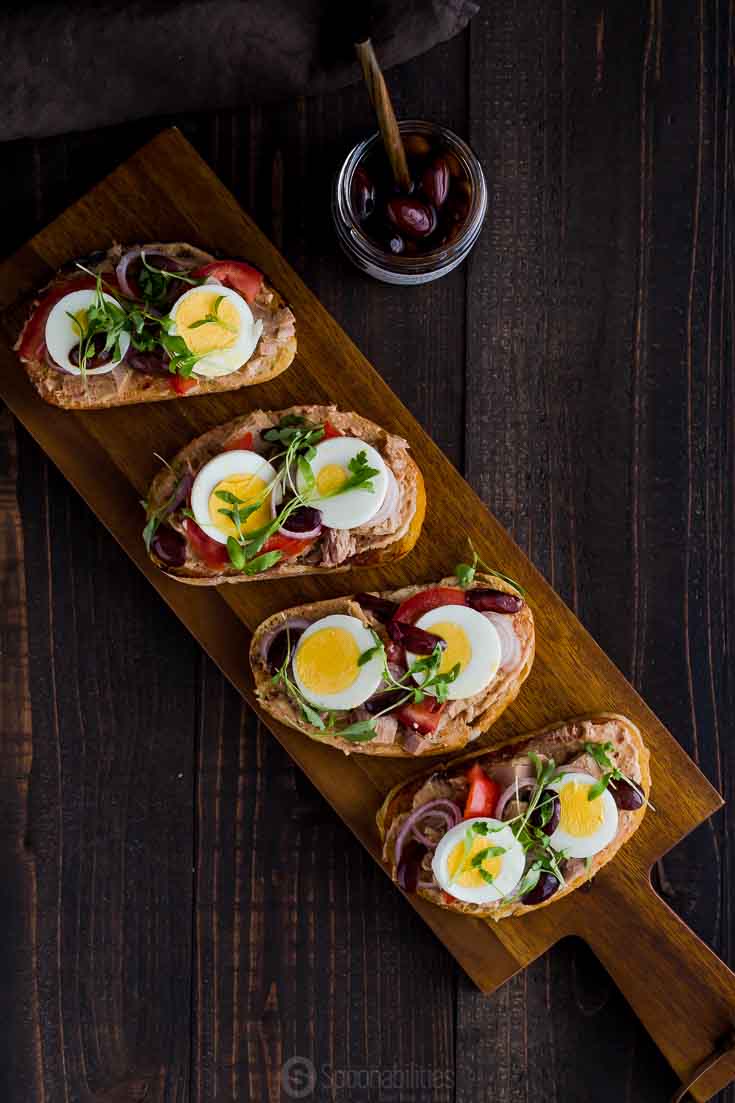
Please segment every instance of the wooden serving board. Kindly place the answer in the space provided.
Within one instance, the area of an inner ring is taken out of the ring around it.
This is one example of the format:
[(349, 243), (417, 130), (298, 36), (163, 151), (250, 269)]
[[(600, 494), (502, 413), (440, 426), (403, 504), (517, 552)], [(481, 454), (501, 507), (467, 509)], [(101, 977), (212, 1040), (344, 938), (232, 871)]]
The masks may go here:
[[(567, 934), (587, 940), (683, 1081), (720, 1046), (735, 1024), (735, 975), (682, 923), (653, 890), (649, 873), (654, 862), (722, 805), (720, 797), (353, 344), (177, 130), (162, 133), (0, 266), (1, 396), (239, 691), (255, 708), (247, 656), (251, 630), (267, 615), (290, 605), (365, 589), (381, 589), (441, 578), (465, 555), (468, 535), (485, 559), (521, 581), (529, 592), (538, 634), (535, 666), (519, 698), (482, 743), (579, 714), (604, 711), (624, 712), (639, 725), (652, 754), (654, 813), (649, 813), (632, 841), (596, 879), (590, 892), (576, 892), (553, 906), (523, 918), (491, 924), (446, 912), (414, 898), (411, 902), (478, 986), (488, 994)], [(159, 465), (153, 452), (168, 456), (204, 430), (245, 411), (333, 401), (407, 437), (427, 482), (428, 508), (425, 528), (414, 552), (398, 564), (346, 574), (210, 588), (191, 588), (166, 578), (149, 563), (140, 536), (143, 520), (139, 503)], [(297, 317), (299, 352), (293, 368), (269, 383), (232, 393), (88, 413), (65, 412), (40, 401), (11, 349), (31, 292), (67, 261), (115, 241), (182, 240), (253, 261), (285, 296)], [(384, 794), (398, 780), (427, 767), (427, 762), (345, 757), (265, 718), (266, 724), (376, 859), (380, 848), (373, 818)], [(730, 1050), (697, 1083), (691, 1094), (705, 1100), (735, 1077), (735, 1057)]]

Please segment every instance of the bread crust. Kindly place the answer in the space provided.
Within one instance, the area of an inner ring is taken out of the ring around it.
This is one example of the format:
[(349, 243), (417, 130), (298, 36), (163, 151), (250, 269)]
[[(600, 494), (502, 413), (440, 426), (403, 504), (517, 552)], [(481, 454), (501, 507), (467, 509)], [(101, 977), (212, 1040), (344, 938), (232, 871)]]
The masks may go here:
[[(251, 642), (250, 659), (254, 677), (256, 695), (261, 707), (280, 722), (321, 743), (330, 745), (346, 754), (354, 753), (395, 758), (428, 758), (461, 749), (488, 729), (517, 696), (532, 667), (535, 650), (535, 633), (533, 616), (527, 601), (519, 614), (527, 644), (521, 656), (521, 665), (502, 680), (498, 691), (487, 705), (468, 722), (459, 717), (449, 721), (440, 731), (438, 741), (417, 753), (413, 753), (394, 743), (369, 742), (355, 743), (337, 736), (324, 734), (280, 706), (273, 693), (271, 674), (259, 657), (260, 644), (263, 637), (287, 618), (305, 616), (312, 621), (336, 613), (346, 613), (370, 623), (368, 617), (358, 604), (349, 597), (345, 597), (293, 607), (267, 618), (255, 631)], [(420, 590), (436, 586), (459, 585), (452, 576), (439, 582), (381, 592), (380, 596), (400, 603)], [(476, 577), (475, 585), (494, 588), (510, 593), (516, 592), (505, 580), (495, 576), (486, 574)]]
[[(651, 789), (650, 756), (637, 726), (621, 713), (593, 713), (562, 720), (521, 736), (512, 736), (496, 746), (461, 756), (394, 786), (388, 793), (376, 815), (376, 822), (383, 847), (383, 860), (389, 867), (392, 878), (396, 881), (396, 870), (391, 842), (391, 829), (397, 817), (410, 809), (414, 798), (425, 783), (437, 773), (451, 778), (464, 773), (467, 764), (477, 762), (499, 763), (548, 746), (565, 747), (571, 753), (578, 753), (583, 742), (613, 742), (617, 754), (624, 753), (627, 767), (625, 771), (637, 784), (648, 800)], [(551, 905), (592, 879), (615, 855), (639, 827), (648, 807), (645, 802), (640, 809), (631, 812), (619, 810), (619, 829), (613, 841), (591, 859), (588, 866), (565, 880), (566, 884), (547, 900), (537, 905), (524, 905), (519, 900), (489, 907), (448, 899), (438, 890), (418, 889), (418, 895), (440, 907), (486, 919), (498, 920), (527, 913)]]
[[(151, 375), (120, 365), (105, 375), (89, 376), (83, 386), (79, 377), (55, 368), (44, 361), (19, 357), (30, 379), (40, 396), (49, 403), (67, 409), (99, 409), (180, 398), (192, 398), (211, 393), (231, 391), (271, 380), (288, 368), (295, 358), (298, 341), (294, 335), (272, 342), (276, 347), (267, 354), (262, 353), (263, 336), (250, 359), (238, 371), (216, 378), (195, 377), (199, 385), (183, 395), (176, 393), (167, 376)], [(261, 316), (274, 322), (293, 317), (283, 298), (264, 278), (262, 287), (252, 308)], [(184, 256), (192, 261), (192, 266), (204, 265), (217, 259), (211, 254), (186, 243), (147, 243), (141, 247), (148, 251), (157, 250), (172, 256)], [(27, 328), (44, 294), (79, 275), (74, 263), (64, 267), (38, 294), (14, 346), (18, 352)], [(98, 274), (111, 273), (126, 247), (114, 244), (105, 253), (81, 260), (86, 267)]]
[(232, 569), (217, 571), (202, 563), (185, 564), (182, 568), (168, 568), (151, 552), (150, 557), (159, 568), (170, 577), (191, 586), (209, 586), (227, 583), (241, 584), (260, 581), (269, 578), (343, 572), (357, 566), (373, 566), (402, 559), (413, 549), (420, 534), (426, 512), (426, 493), (422, 474), (401, 438), (387, 433), (374, 423), (353, 413), (341, 413), (333, 406), (296, 406), (280, 411), (253, 411), (215, 428), (193, 440), (172, 459), (168, 467), (162, 470), (152, 482), (147, 498), (150, 507), (155, 509), (170, 496), (176, 478), (189, 465), (196, 470), (220, 450), (227, 439), (258, 425), (264, 417), (272, 425), (288, 414), (300, 414), (314, 421), (332, 420), (339, 428), (351, 427), (355, 434), (370, 441), (401, 444), (400, 459), (405, 468), (401, 479), (413, 501), (413, 511), (407, 527), (397, 533), (395, 539), (372, 548), (367, 547), (344, 563), (336, 566), (322, 566), (284, 559), (267, 571), (250, 576)]

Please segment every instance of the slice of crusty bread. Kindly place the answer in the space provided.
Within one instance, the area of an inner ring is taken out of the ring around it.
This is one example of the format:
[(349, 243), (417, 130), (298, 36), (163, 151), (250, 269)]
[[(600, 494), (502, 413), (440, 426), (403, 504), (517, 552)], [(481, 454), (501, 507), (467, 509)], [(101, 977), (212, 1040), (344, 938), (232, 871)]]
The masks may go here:
[[(417, 541), (425, 517), (426, 499), (423, 476), (410, 455), (406, 442), (372, 422), (354, 413), (339, 412), (334, 406), (296, 406), (281, 411), (253, 411), (215, 428), (197, 438), (178, 453), (153, 481), (146, 498), (150, 509), (155, 510), (169, 499), (178, 481), (187, 470), (195, 474), (207, 462), (226, 448), (229, 442), (248, 432), (258, 433), (265, 427), (275, 425), (287, 414), (300, 415), (313, 422), (330, 422), (337, 430), (364, 440), (379, 451), (393, 472), (402, 494), (402, 512), (399, 525), (394, 532), (370, 533), (368, 526), (364, 534), (356, 538), (356, 554), (340, 566), (322, 566), (284, 558), (272, 568), (256, 575), (246, 575), (234, 568), (213, 569), (190, 554), (182, 567), (168, 568), (151, 555), (154, 562), (170, 576), (190, 585), (217, 585), (223, 583), (241, 583), (269, 578), (342, 571), (358, 566), (369, 566), (397, 560), (408, 554)], [(183, 528), (174, 524), (182, 534)]]
[[(323, 732), (305, 722), (294, 708), (288, 706), (279, 690), (273, 687), (271, 673), (259, 655), (260, 642), (267, 634), (291, 617), (304, 617), (311, 621), (336, 613), (355, 616), (377, 630), (381, 627), (349, 596), (290, 608), (267, 619), (254, 632), (250, 650), (250, 658), (259, 704), (277, 720), (320, 742), (329, 744), (347, 754), (354, 753), (377, 756), (406, 758), (427, 757), (461, 749), (489, 728), (517, 696), (532, 667), (535, 649), (535, 633), (533, 615), (527, 602), (512, 617), (521, 648), (519, 665), (508, 672), (501, 671), (483, 693), (467, 702), (449, 702), (458, 708), (457, 716), (449, 717), (426, 747), (414, 754), (396, 743), (378, 741), (356, 742)], [(380, 596), (400, 604), (421, 590), (441, 586), (459, 586), (457, 578), (451, 577), (438, 582), (383, 592)], [(504, 579), (488, 574), (476, 576), (474, 588), (489, 587), (511, 593), (516, 593)], [(463, 707), (471, 710), (462, 715)]]
[[(52, 404), (71, 409), (99, 409), (122, 405), (197, 396), (209, 393), (230, 391), (269, 380), (287, 369), (295, 357), (297, 344), (293, 329), (293, 315), (278, 292), (265, 280), (251, 308), (255, 318), (263, 321), (263, 332), (253, 355), (238, 371), (212, 379), (193, 376), (199, 383), (184, 396), (178, 396), (167, 376), (146, 374), (121, 363), (109, 373), (81, 378), (54, 367), (44, 360), (20, 359), (41, 398)], [(148, 243), (141, 248), (161, 251), (173, 257), (185, 259), (195, 268), (215, 260), (211, 254), (185, 243)], [(110, 249), (83, 260), (85, 267), (97, 274), (113, 273), (118, 260), (127, 247), (113, 245)], [(75, 279), (80, 274), (74, 263), (70, 263), (41, 291), (16, 342), (15, 349), (19, 349), (27, 326), (39, 302), (45, 293)]]
[[(635, 724), (624, 716), (612, 712), (586, 715), (554, 723), (540, 730), (517, 737), (512, 737), (489, 749), (461, 756), (395, 786), (387, 795), (375, 818), (383, 846), (383, 857), (395, 882), (397, 873), (394, 857), (394, 846), (401, 818), (414, 807), (414, 799), (428, 782), (440, 786), (462, 776), (470, 763), (478, 762), (488, 767), (509, 763), (531, 752), (552, 757), (559, 766), (583, 752), (585, 742), (613, 743), (614, 751), (611, 757), (619, 768), (636, 783), (648, 799), (651, 787), (649, 753)], [(418, 889), (418, 894), (439, 906), (478, 917), (496, 920), (523, 914), (554, 903), (594, 877), (639, 827), (646, 810), (645, 804), (635, 812), (619, 810), (619, 830), (611, 844), (593, 857), (587, 866), (579, 861), (577, 871), (566, 878), (566, 884), (544, 903), (528, 906), (519, 900), (491, 905), (479, 905), (449, 899), (438, 889)]]

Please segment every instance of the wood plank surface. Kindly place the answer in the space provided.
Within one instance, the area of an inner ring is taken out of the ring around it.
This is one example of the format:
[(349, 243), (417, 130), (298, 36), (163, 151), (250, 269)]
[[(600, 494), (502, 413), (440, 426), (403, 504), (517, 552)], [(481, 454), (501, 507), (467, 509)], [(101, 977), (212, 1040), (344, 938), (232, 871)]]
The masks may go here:
[[(281, 235), (288, 256), (627, 672), (631, 673), (715, 782), (728, 782), (726, 748), (716, 741), (732, 700), (732, 672), (725, 662), (727, 611), (732, 612), (731, 258), (723, 251), (728, 210), (726, 128), (728, 29), (725, 8), (704, 13), (686, 5), (665, 20), (655, 5), (632, 16), (608, 8), (585, 17), (553, 4), (541, 20), (537, 5), (497, 6), (468, 35), (394, 74), (402, 111), (439, 117), (469, 135), (489, 166), (492, 162), (496, 204), (510, 214), (489, 227), (470, 267), (408, 299), (363, 281), (336, 258), (322, 196), (338, 151), (334, 136), (368, 124), (367, 111), (357, 90), (286, 109), (183, 121), (193, 140), (263, 225)], [(255, 737), (237, 702), (206, 661), (185, 677), (188, 638), (168, 619), (168, 635), (155, 629), (156, 653), (176, 669), (175, 694), (181, 713), (162, 709), (155, 736), (197, 766), (193, 1075), (179, 1046), (170, 1046), (186, 1015), (148, 988), (153, 1069), (131, 1005), (104, 1006), (109, 986), (81, 959), (82, 993), (66, 984), (69, 1023), (79, 1008), (100, 1002), (100, 1023), (59, 1039), (51, 940), (43, 946), (44, 1055), (49, 1099), (61, 1080), (53, 1075), (62, 1053), (68, 1063), (68, 1097), (136, 1098), (143, 1077), (160, 1098), (175, 1098), (177, 1075), (196, 1098), (279, 1098), (278, 1069), (286, 1056), (313, 1053), (320, 1065), (355, 1072), (414, 1065), (452, 1073), (451, 1089), (444, 1080), (419, 1098), (497, 1099), (514, 1103), (550, 1083), (566, 1098), (665, 1099), (673, 1080), (605, 977), (579, 943), (561, 947), (489, 1002), (455, 978), (450, 959), (437, 948), (270, 740)], [(44, 464), (21, 436), (21, 505), (29, 576), (29, 602), (49, 618), (40, 579), (53, 546), (57, 635), (46, 630), (43, 649), (68, 644), (58, 627), (73, 606), (82, 639), (122, 584), (125, 615), (133, 619), (133, 638), (153, 613), (144, 586), (58, 477), (50, 477), (54, 519), (76, 536), (66, 552), (50, 544), (34, 517), (45, 500)], [(3, 227), (8, 248), (37, 227), (145, 137), (145, 126), (9, 149), (12, 209), (19, 216)], [(722, 952), (728, 952), (729, 894), (718, 889), (723, 836), (701, 831), (666, 862), (665, 875), (682, 913)], [(113, 666), (117, 708), (125, 712), (130, 693), (145, 700), (171, 683), (143, 653), (132, 674), (116, 651)], [(84, 775), (79, 727), (64, 722), (66, 792), (44, 790), (48, 807), (66, 807), (66, 820)], [(303, 842), (274, 866), (252, 836), (272, 840), (272, 803), (296, 809), (284, 828)], [(43, 705), (34, 709), (35, 756), (50, 778), (57, 769)], [(162, 796), (142, 765), (121, 782), (148, 811)], [(89, 932), (75, 922), (74, 881), (63, 899), (65, 946), (90, 945)], [(115, 1022), (117, 1034), (130, 1035), (129, 1060), (117, 1063), (97, 1038)], [(590, 167), (584, 154), (596, 121), (607, 120), (606, 141)], [(447, 99), (436, 66), (467, 77)], [(106, 860), (105, 842), (93, 833), (93, 806), (81, 808), (99, 859)], [(114, 916), (102, 913), (92, 941), (106, 945)], [(447, 370), (467, 339), (465, 381)], [(152, 927), (150, 944), (171, 953), (165, 924)], [(98, 603), (80, 601), (94, 564)], [(82, 679), (83, 711), (94, 706), (95, 681)], [(187, 835), (186, 804), (166, 812)], [(692, 405), (681, 367), (690, 342)], [(589, 109), (602, 51), (598, 116)], [(350, 1098), (381, 1098), (375, 1084), (349, 1092)], [(126, 573), (142, 607), (125, 608)], [(30, 619), (31, 639), (44, 640), (44, 619)], [(118, 866), (103, 875), (110, 884), (125, 884)], [(687, 627), (682, 629), (686, 581), (691, 581)], [(681, 151), (699, 147), (699, 172)], [(167, 905), (161, 898), (147, 902), (159, 920)], [(83, 893), (92, 884), (90, 867), (79, 869)], [(681, 207), (671, 208), (669, 190), (682, 187)], [(397, 1006), (404, 1011), (400, 1027), (386, 1030)], [(515, 176), (508, 134), (519, 142)], [(153, 838), (155, 819), (143, 823), (141, 838)], [(162, 970), (171, 979), (175, 964), (163, 953)], [(699, 212), (693, 257), (691, 211)], [(633, 434), (632, 404), (643, 413)], [(18, 1073), (9, 1084), (25, 1100)]]

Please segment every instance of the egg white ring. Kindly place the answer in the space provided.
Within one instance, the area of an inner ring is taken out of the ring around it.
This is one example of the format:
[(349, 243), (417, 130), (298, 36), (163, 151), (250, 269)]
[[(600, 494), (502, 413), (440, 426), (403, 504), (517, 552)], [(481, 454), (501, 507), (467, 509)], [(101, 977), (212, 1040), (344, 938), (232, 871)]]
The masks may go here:
[[(97, 294), (94, 289), (82, 289), (72, 292), (60, 300), (52, 307), (46, 322), (44, 340), (50, 357), (58, 367), (70, 374), (78, 376), (82, 374), (81, 368), (70, 361), (69, 352), (80, 343), (80, 334), (68, 314), (75, 315), (83, 310), (87, 310), (96, 302)], [(84, 374), (90, 376), (107, 374), (124, 359), (130, 344), (130, 335), (122, 332), (119, 339), (121, 356), (95, 368), (87, 368)], [(114, 297), (103, 292), (101, 297), (107, 302), (116, 306), (120, 305)]]
[[(468, 606), (456, 605), (445, 605), (431, 610), (416, 620), (416, 626), (429, 632), (436, 623), (448, 622), (456, 624), (465, 631), (470, 642), (471, 656), (468, 664), (448, 687), (448, 699), (455, 700), (468, 698), (485, 690), (495, 677), (499, 668), (502, 648), (497, 629), (484, 615)], [(426, 674), (422, 672), (412, 676), (420, 686), (426, 679)], [(421, 657), (407, 652), (407, 660), (409, 665)], [(426, 692), (435, 696), (435, 689), (429, 688)], [(481, 648), (474, 643), (478, 637), (481, 641)]]
[(375, 640), (371, 632), (358, 618), (343, 614), (333, 614), (314, 622), (302, 635), (294, 652), (293, 677), (298, 688), (305, 698), (317, 708), (329, 710), (347, 711), (357, 708), (376, 692), (381, 683), (383, 674), (383, 664), (381, 656), (375, 656), (358, 669), (357, 676), (350, 686), (334, 694), (318, 694), (304, 684), (299, 675), (297, 662), (299, 650), (310, 636), (323, 629), (332, 628), (344, 629), (351, 634), (358, 646), (360, 654), (375, 646)]
[[(526, 856), (521, 845), (515, 837), (510, 826), (498, 820), (486, 817), (476, 817), (462, 821), (444, 835), (437, 845), (432, 861), (432, 870), (439, 886), (457, 899), (467, 903), (484, 904), (501, 900), (510, 895), (519, 883), (525, 870)], [(465, 886), (450, 880), (447, 868), (448, 858), (455, 846), (464, 840), (467, 831), (474, 823), (485, 822), (492, 828), (501, 827), (498, 831), (490, 831), (481, 838), (483, 846), (505, 847), (506, 853), (501, 856), (502, 864), (501, 871), (492, 883), (485, 883), (476, 887)]]
[[(572, 836), (558, 827), (549, 838), (549, 843), (555, 850), (564, 852), (568, 857), (581, 859), (592, 857), (608, 846), (615, 838), (618, 828), (618, 810), (610, 790), (605, 788), (599, 799), (603, 800), (603, 822), (599, 829), (590, 836)], [(568, 772), (549, 783), (546, 787), (558, 793), (572, 781), (594, 786), (598, 779), (584, 772)]]
[[(347, 469), (349, 461), (364, 451), (369, 466), (377, 470), (378, 474), (371, 479), (373, 490), (357, 489), (327, 498), (309, 497), (309, 504), (321, 511), (323, 524), (330, 528), (346, 530), (354, 529), (370, 522), (379, 512), (385, 499), (388, 488), (388, 473), (386, 464), (379, 452), (366, 442), (354, 437), (334, 437), (317, 444), (315, 457), (311, 462), (312, 471), (317, 479), (321, 469), (333, 463)], [(306, 483), (300, 471), (297, 476), (297, 487), (301, 493), (305, 493)]]
[(193, 367), (193, 373), (204, 378), (216, 378), (240, 370), (249, 360), (255, 351), (263, 330), (262, 320), (255, 320), (250, 306), (238, 292), (221, 284), (217, 280), (207, 280), (203, 284), (192, 287), (177, 299), (169, 313), (170, 318), (169, 335), (179, 336), (176, 319), (181, 304), (191, 296), (196, 294), (208, 286), (216, 286), (219, 294), (232, 303), (236, 308), (240, 322), (240, 330), (233, 344), (227, 349), (213, 351), (203, 356)]
[[(251, 475), (259, 477), (270, 487), (278, 475), (270, 463), (257, 453), (247, 450), (232, 450), (220, 454), (209, 461), (199, 471), (192, 485), (191, 494), (191, 509), (197, 524), (209, 537), (222, 544), (226, 544), (228, 537), (211, 522), (209, 510), (209, 500), (216, 486), (224, 479), (240, 475)], [(222, 502), (222, 509), (228, 508), (227, 503)]]

